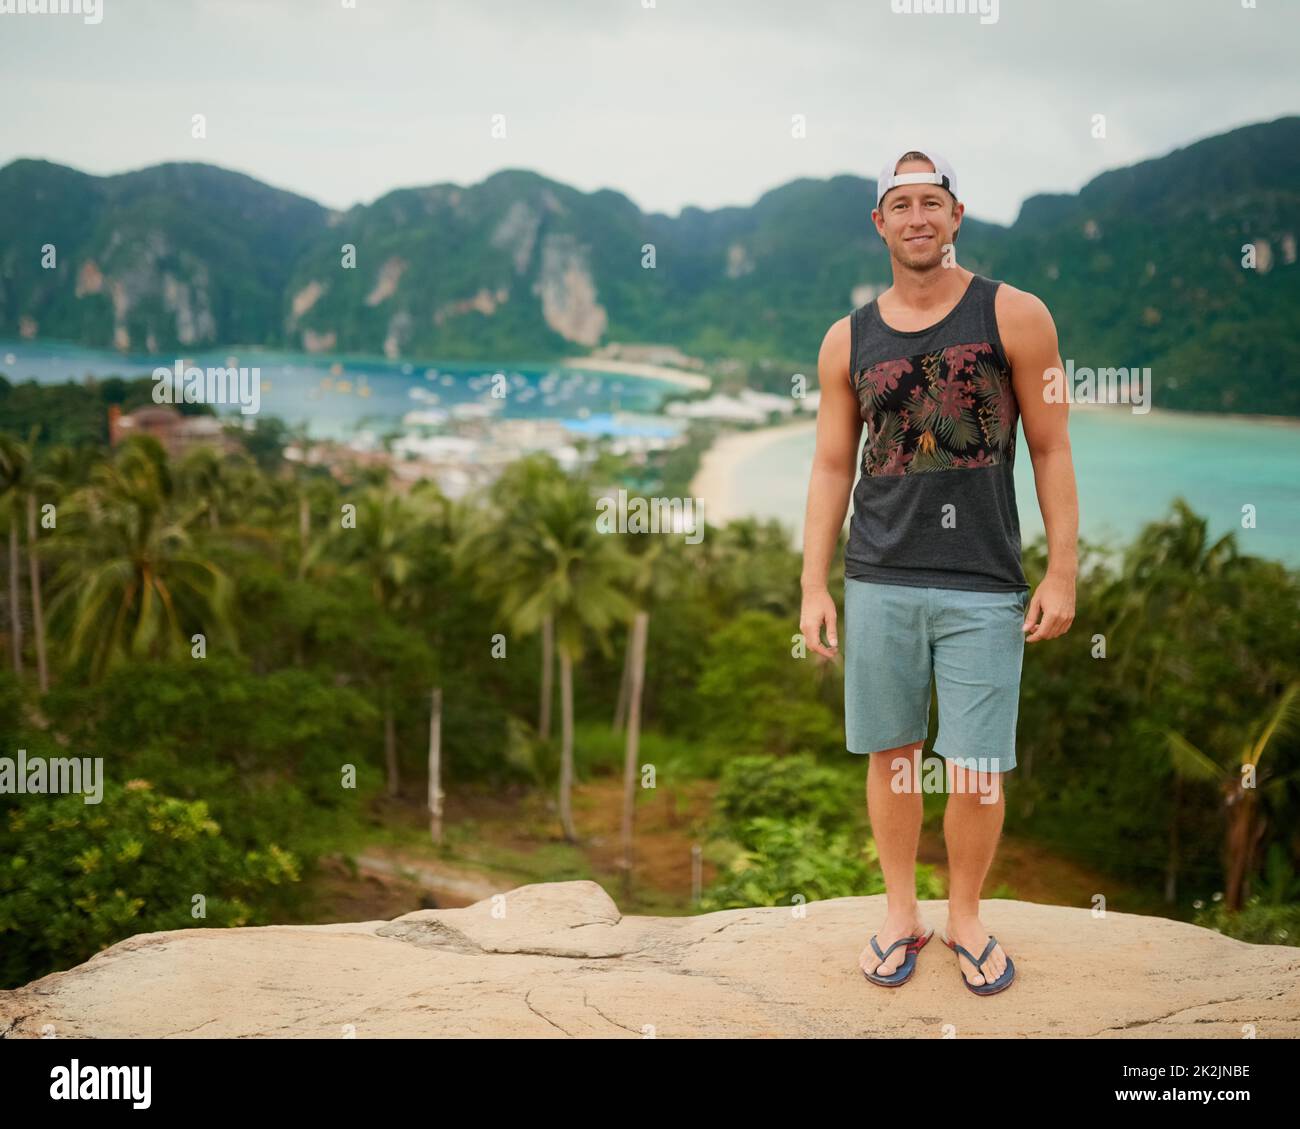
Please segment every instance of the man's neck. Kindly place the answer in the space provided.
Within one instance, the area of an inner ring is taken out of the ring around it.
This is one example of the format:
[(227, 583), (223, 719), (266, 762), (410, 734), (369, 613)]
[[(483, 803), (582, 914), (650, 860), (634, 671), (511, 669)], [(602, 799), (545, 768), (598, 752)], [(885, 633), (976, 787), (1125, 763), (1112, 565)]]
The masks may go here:
[(921, 312), (953, 305), (966, 290), (973, 273), (962, 267), (945, 268), (940, 266), (923, 270), (917, 270), (894, 263), (894, 283), (887, 293), (892, 305)]

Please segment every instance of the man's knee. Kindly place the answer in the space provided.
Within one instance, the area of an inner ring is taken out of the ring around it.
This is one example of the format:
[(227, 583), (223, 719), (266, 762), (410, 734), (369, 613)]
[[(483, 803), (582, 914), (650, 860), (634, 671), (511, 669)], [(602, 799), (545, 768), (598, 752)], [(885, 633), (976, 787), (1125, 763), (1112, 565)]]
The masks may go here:
[(870, 773), (888, 780), (892, 791), (899, 793), (912, 793), (920, 791), (923, 747), (920, 743), (911, 743), (871, 753)]

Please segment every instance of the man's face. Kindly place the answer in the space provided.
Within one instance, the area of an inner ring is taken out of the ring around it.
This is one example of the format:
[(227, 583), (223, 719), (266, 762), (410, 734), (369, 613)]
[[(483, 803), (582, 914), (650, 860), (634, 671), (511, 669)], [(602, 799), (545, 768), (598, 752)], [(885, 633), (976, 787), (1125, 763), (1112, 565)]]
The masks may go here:
[[(954, 242), (965, 206), (956, 202), (948, 191), (939, 185), (917, 184), (896, 187), (890, 190), (873, 213), (873, 219), (893, 258), (906, 267), (923, 270), (941, 266), (945, 246)], [(934, 172), (931, 162), (914, 159), (900, 163), (895, 172)]]

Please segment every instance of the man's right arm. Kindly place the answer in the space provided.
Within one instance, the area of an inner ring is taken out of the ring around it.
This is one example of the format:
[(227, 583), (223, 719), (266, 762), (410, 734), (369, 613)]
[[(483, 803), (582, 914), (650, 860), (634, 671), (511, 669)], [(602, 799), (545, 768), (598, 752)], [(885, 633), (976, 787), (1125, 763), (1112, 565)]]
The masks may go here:
[[(820, 396), (817, 419), (816, 446), (808, 492), (804, 529), (801, 629), (808, 648), (833, 659), (837, 647), (835, 606), (827, 587), (829, 568), (846, 515), (853, 488), (862, 423), (857, 400), (850, 383), (850, 318), (846, 316), (830, 326), (819, 351), (818, 368)], [(820, 641), (823, 623), (827, 630), (829, 649)]]

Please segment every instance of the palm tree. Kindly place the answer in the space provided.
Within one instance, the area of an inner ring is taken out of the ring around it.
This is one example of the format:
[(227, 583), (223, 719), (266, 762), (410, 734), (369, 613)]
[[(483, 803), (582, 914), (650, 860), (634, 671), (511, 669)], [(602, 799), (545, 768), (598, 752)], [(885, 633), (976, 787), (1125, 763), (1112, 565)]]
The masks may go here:
[[(501, 605), (508, 582), (505, 568), (534, 509), (545, 482), (562, 472), (553, 459), (546, 454), (535, 454), (515, 460), (504, 469), (489, 491), (490, 508), (470, 513), (454, 554), (457, 568), (483, 598)], [(554, 624), (548, 612), (543, 617), (541, 626), (542, 664), (537, 731), (539, 741), (549, 741), (554, 693)]]
[[(623, 872), (623, 891), (626, 898), (631, 892), (636, 787), (638, 778), (639, 747), (647, 640), (652, 609), (660, 602), (681, 595), (688, 578), (688, 570), (683, 559), (686, 546), (669, 537), (659, 536), (651, 539), (639, 554), (629, 556), (633, 570), (629, 588), (635, 611), (630, 629), (615, 725), (620, 729), (624, 709), (628, 715), (625, 746), (620, 865)], [(629, 535), (628, 544), (638, 543)]]
[(177, 657), (189, 653), (189, 634), (200, 627), (219, 636), (230, 650), (238, 648), (231, 618), (232, 585), (226, 574), (194, 550), (186, 526), (193, 515), (178, 515), (166, 455), (156, 439), (139, 435), (122, 443), (112, 460), (95, 467), (90, 484), (75, 494), (66, 507), (65, 528), (55, 544), (61, 561), (54, 577), (50, 617), (62, 626), (70, 664), (88, 656), (94, 680), (123, 658)]
[[(414, 596), (410, 582), (415, 565), (414, 541), (422, 516), (410, 501), (386, 488), (371, 485), (358, 496), (355, 528), (341, 528), (335, 531), (329, 542), (344, 567), (367, 580), (376, 605), (388, 616), (411, 610)], [(396, 737), (395, 687), (387, 673), (380, 677), (383, 716), (387, 790), (390, 797), (397, 797), (400, 791), (400, 773)]]
[(14, 624), (15, 670), (21, 674), (21, 610), (19, 606), (17, 585), (18, 565), (18, 527), (25, 511), (30, 591), (30, 603), (39, 688), (42, 694), (49, 690), (49, 681), (42, 593), (42, 580), (37, 537), (37, 519), (38, 492), (51, 492), (58, 484), (40, 472), (33, 455), (39, 428), (33, 426), (27, 443), (21, 443), (7, 436), (0, 436), (0, 490), (9, 513), (10, 591), (11, 620)]
[(584, 636), (591, 632), (604, 646), (609, 626), (633, 611), (623, 587), (631, 572), (626, 554), (617, 538), (597, 531), (595, 499), (584, 483), (566, 479), (550, 483), (543, 489), (534, 523), (529, 527), (523, 551), (517, 555), (514, 582), (508, 588), (502, 611), (522, 633), (537, 629), (548, 614), (553, 621), (560, 667), (561, 717), (561, 759), (559, 806), (563, 833), (570, 842), (577, 839), (572, 820), (571, 797), (573, 778), (573, 666), (582, 657)]
[[(1164, 729), (1176, 777), (1219, 783), (1222, 792), (1226, 821), (1224, 858), (1226, 871), (1225, 906), (1232, 911), (1238, 911), (1243, 904), (1256, 850), (1265, 830), (1265, 822), (1258, 814), (1262, 757), (1274, 738), (1293, 731), (1300, 718), (1300, 681), (1288, 685), (1275, 704), (1245, 732), (1239, 755), (1222, 764), (1201, 750), (1185, 736), (1169, 728)], [(1295, 773), (1269, 779), (1266, 786), (1273, 790), (1281, 790)], [(1243, 769), (1249, 767), (1252, 786), (1245, 786)]]
[(596, 500), (584, 481), (566, 476), (548, 456), (524, 458), (507, 469), (496, 495), (497, 513), (481, 519), (473, 532), (462, 543), (459, 556), (463, 567), (483, 566), (478, 579), (481, 591), (496, 595), (510, 630), (526, 636), (540, 630), (549, 618), (553, 625), (560, 670), (561, 714), (561, 757), (559, 791), (559, 815), (565, 839), (576, 840), (571, 807), (573, 774), (573, 666), (582, 657), (585, 637), (591, 635), (606, 649), (608, 628), (633, 610), (623, 588), (632, 571), (618, 538), (598, 530)]
[(716, 528), (699, 544), (690, 546), (696, 573), (705, 586), (710, 606), (718, 608), (724, 616), (731, 617), (747, 610), (763, 610), (779, 616), (797, 616), (800, 597), (798, 583), (798, 556), (791, 544), (789, 532), (776, 520), (734, 519), (721, 528)]
[[(1106, 599), (1118, 609), (1111, 634), (1121, 676), (1140, 658), (1146, 665), (1144, 695), (1149, 701), (1160, 676), (1167, 672), (1168, 654), (1178, 655), (1189, 632), (1200, 635), (1221, 609), (1212, 594), (1220, 582), (1249, 561), (1238, 554), (1235, 533), (1229, 532), (1211, 543), (1207, 534), (1207, 522), (1180, 497), (1173, 501), (1173, 515), (1168, 521), (1148, 523), (1127, 551), (1121, 572)], [(1136, 644), (1141, 638), (1149, 641), (1155, 652), (1153, 657)]]
[(29, 459), (25, 445), (8, 435), (0, 434), (0, 503), (7, 517), (8, 537), (8, 604), (10, 628), (11, 660), (15, 675), (21, 676), (23, 670), (22, 655), (22, 620), (19, 596), (20, 578), (19, 529), (20, 500)]
[[(1100, 605), (1112, 619), (1108, 637), (1116, 663), (1115, 678), (1137, 685), (1149, 717), (1162, 707), (1160, 688), (1182, 673), (1186, 655), (1194, 653), (1207, 634), (1230, 614), (1222, 595), (1233, 574), (1252, 566), (1253, 558), (1239, 556), (1232, 531), (1211, 542), (1206, 521), (1181, 498), (1175, 498), (1169, 518), (1147, 524), (1126, 551), (1120, 574), (1102, 591)], [(1172, 904), (1176, 899), (1181, 847), (1179, 833), (1186, 775), (1182, 758), (1175, 758), (1165, 877), (1165, 899)], [(1169, 727), (1153, 721), (1158, 733)]]
[(49, 681), (42, 593), (41, 572), (37, 535), (37, 489), (48, 484), (43, 478), (32, 484), (26, 494), (28, 548), (32, 619), (36, 652), (39, 690), (43, 694), (49, 690)]
[(222, 453), (210, 445), (204, 444), (189, 451), (180, 460), (177, 470), (177, 476), (187, 497), (202, 498), (210, 528), (215, 531), (220, 525), (220, 514), (224, 506), (229, 485), (224, 474)]
[(443, 843), (443, 792), (442, 721), (443, 712), (442, 659), (444, 621), (450, 610), (449, 602), (455, 595), (446, 581), (454, 569), (454, 547), (466, 523), (467, 509), (446, 497), (434, 482), (422, 480), (411, 489), (411, 500), (422, 511), (415, 551), (418, 569), (413, 587), (413, 607), (421, 613), (431, 630), (437, 667), (430, 692), (430, 716), (428, 762), (428, 804), (431, 842), (437, 847)]

